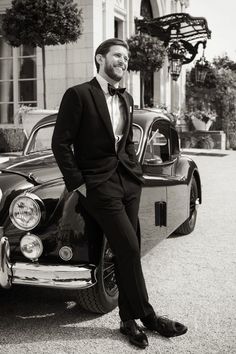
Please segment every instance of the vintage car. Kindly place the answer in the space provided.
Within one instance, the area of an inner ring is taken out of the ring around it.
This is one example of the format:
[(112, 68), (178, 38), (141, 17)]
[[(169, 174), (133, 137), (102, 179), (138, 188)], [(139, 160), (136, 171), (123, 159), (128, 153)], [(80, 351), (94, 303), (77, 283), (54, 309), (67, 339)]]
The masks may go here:
[[(9, 288), (15, 284), (33, 286), (72, 289), (77, 298), (77, 303), (91, 312), (105, 313), (113, 309), (117, 304), (118, 291), (114, 274), (114, 257), (101, 230), (91, 215), (86, 212), (84, 195), (73, 192), (68, 192), (51, 150), (51, 139), (56, 119), (56, 114), (41, 119), (33, 128), (22, 155), (12, 160), (0, 164), (0, 287)], [(188, 234), (194, 230), (197, 214), (197, 207), (201, 202), (201, 183), (198, 169), (194, 161), (180, 153), (178, 134), (171, 120), (162, 113), (149, 110), (136, 110), (134, 114), (133, 134), (136, 153), (142, 166), (145, 183), (142, 193), (139, 217), (139, 234), (141, 234), (141, 251), (143, 256), (159, 242), (173, 233)]]

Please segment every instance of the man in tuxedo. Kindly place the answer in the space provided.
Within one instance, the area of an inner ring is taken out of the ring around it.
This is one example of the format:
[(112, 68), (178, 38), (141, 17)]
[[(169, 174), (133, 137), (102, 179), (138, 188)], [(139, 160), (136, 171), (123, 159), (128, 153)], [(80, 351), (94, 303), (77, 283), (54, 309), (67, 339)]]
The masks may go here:
[(94, 217), (104, 232), (115, 257), (115, 271), (119, 294), (118, 302), (121, 321), (120, 331), (129, 338), (130, 342), (141, 348), (145, 348), (149, 344), (146, 334), (134, 320), (140, 318), (145, 327), (162, 335), (168, 337), (184, 334), (188, 329), (179, 322), (172, 321), (164, 317), (157, 316), (149, 302), (140, 260), (140, 248), (137, 230), (138, 211), (143, 180), (141, 167), (137, 159), (132, 138), (133, 99), (123, 88), (119, 88), (119, 83), (127, 70), (129, 57), (129, 49), (127, 43), (122, 40), (113, 38), (107, 40), (100, 44), (95, 53), (95, 62), (97, 69), (97, 76), (90, 81), (70, 88), (65, 92), (60, 107), (52, 141), (52, 148), (59, 167), (63, 175), (68, 191), (79, 191), (86, 197), (86, 201)]

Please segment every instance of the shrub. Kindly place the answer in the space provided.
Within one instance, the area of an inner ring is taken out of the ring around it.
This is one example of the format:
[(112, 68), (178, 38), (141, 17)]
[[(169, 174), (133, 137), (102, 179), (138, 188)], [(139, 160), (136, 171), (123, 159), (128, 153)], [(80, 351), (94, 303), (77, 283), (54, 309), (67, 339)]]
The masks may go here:
[(214, 148), (214, 142), (211, 136), (210, 135), (207, 135), (203, 136), (199, 136), (196, 143), (195, 147), (197, 148), (210, 149)]
[(236, 150), (236, 132), (230, 132), (229, 135), (229, 147), (234, 150)]
[(26, 140), (26, 136), (24, 130), (21, 128), (0, 128), (0, 152), (9, 152), (22, 151)]

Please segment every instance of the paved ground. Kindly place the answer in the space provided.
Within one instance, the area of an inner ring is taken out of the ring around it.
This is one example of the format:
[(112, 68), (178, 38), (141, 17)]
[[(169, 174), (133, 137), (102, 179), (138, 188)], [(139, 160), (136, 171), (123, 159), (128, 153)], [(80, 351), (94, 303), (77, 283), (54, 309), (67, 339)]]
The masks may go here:
[[(143, 258), (143, 267), (150, 296), (150, 300), (156, 309), (172, 318), (183, 321), (189, 328), (188, 333), (184, 336), (172, 339), (166, 339), (154, 334), (149, 333), (149, 348), (142, 352), (156, 354), (236, 354), (236, 256), (236, 184), (235, 180), (236, 172), (236, 151), (227, 151), (225, 156), (217, 152), (201, 151), (197, 150), (192, 157), (198, 164), (202, 178), (203, 190), (203, 204), (199, 210), (198, 221), (196, 229), (191, 235), (175, 238), (171, 237), (164, 241)], [(71, 299), (70, 294), (38, 289), (24, 289), (20, 288), (1, 295), (0, 318), (0, 354), (51, 353), (116, 354), (141, 352), (127, 343), (118, 330), (118, 310), (103, 316), (94, 316), (81, 311)]]

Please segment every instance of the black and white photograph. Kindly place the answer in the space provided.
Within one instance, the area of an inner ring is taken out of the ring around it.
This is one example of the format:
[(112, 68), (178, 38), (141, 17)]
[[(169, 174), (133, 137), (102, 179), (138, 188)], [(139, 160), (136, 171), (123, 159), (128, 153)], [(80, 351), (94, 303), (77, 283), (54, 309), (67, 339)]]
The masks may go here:
[(141, 352), (155, 354), (236, 354), (236, 348), (236, 99), (236, 83), (235, 0), (204, 0), (0, 0), (0, 338), (0, 354), (77, 354), (113, 354)]

